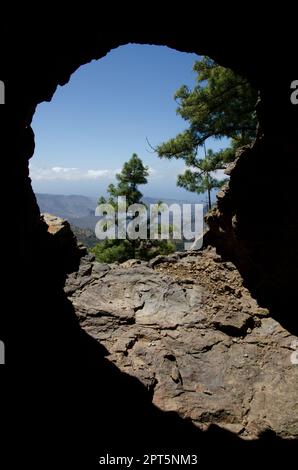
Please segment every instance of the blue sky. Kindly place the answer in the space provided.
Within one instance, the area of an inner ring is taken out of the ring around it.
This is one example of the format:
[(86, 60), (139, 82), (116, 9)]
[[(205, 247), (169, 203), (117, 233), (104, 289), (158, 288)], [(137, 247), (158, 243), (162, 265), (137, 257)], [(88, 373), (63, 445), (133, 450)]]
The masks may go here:
[[(39, 104), (32, 125), (35, 134), (36, 148), (30, 164), (30, 173), (34, 190), (38, 192), (58, 194), (78, 194), (97, 197), (105, 194), (108, 184), (115, 179), (114, 175), (131, 156), (135, 151), (150, 168), (149, 184), (140, 188), (145, 196), (201, 201), (205, 198), (176, 187), (176, 176), (184, 170), (183, 162), (175, 160), (161, 160), (152, 151), (146, 141), (146, 137), (154, 146), (176, 135), (187, 127), (187, 123), (176, 114), (177, 105), (173, 98), (175, 91), (183, 84), (193, 87), (196, 75), (192, 70), (193, 62), (199, 58), (194, 54), (181, 53), (166, 47), (133, 45), (129, 44), (113, 50), (104, 58), (81, 67), (72, 76), (68, 84), (58, 88), (51, 102)], [(216, 141), (209, 138), (208, 147), (216, 149), (224, 147), (227, 141)]]

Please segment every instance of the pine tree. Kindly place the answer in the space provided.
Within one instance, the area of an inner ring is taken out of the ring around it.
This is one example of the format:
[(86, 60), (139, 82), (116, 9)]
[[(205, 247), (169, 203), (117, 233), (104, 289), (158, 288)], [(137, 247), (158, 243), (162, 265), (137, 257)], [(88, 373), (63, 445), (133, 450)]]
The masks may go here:
[[(213, 171), (225, 168), (227, 163), (233, 160), (237, 149), (252, 142), (256, 134), (256, 122), (255, 106), (257, 99), (257, 92), (250, 85), (247, 80), (237, 75), (232, 71), (217, 64), (211, 58), (204, 57), (199, 61), (195, 62), (193, 69), (197, 74), (196, 84), (193, 90), (184, 85), (175, 93), (175, 99), (178, 104), (177, 113), (190, 125), (187, 129), (173, 138), (161, 144), (155, 149), (159, 157), (170, 159), (174, 158), (183, 160), (188, 169), (183, 175), (179, 175), (177, 185), (191, 191), (200, 193), (208, 191), (209, 208), (211, 204), (210, 195), (212, 189), (220, 187), (223, 183), (212, 176)], [(216, 138), (228, 137), (232, 140), (230, 147), (215, 153), (208, 151), (204, 159), (198, 156), (199, 148), (205, 144), (206, 140), (211, 137)]]
[(132, 204), (141, 202), (142, 194), (137, 187), (140, 185), (147, 184), (147, 177), (149, 174), (147, 166), (144, 166), (142, 161), (135, 152), (129, 161), (125, 162), (122, 169), (120, 173), (116, 174), (116, 178), (118, 182), (117, 186), (110, 184), (108, 188), (108, 192), (110, 195), (109, 202), (113, 204), (114, 206), (117, 205), (117, 197), (126, 195), (127, 206)]
[(223, 186), (227, 179), (220, 180), (213, 177), (212, 173), (219, 169), (222, 169), (222, 163), (213, 152), (210, 148), (206, 153), (204, 158), (201, 159), (197, 158), (192, 162), (192, 170), (188, 169), (182, 175), (178, 175), (177, 185), (191, 192), (195, 192), (199, 194), (207, 192), (208, 198), (208, 208), (211, 209), (211, 193), (213, 189), (217, 189)]
[[(132, 258), (149, 259), (159, 254), (167, 254), (174, 251), (175, 247), (171, 241), (165, 240), (151, 240), (131, 239), (127, 233), (125, 239), (107, 239), (102, 242), (97, 244), (91, 251), (95, 254), (97, 260), (101, 262), (106, 262), (110, 263), (116, 261), (122, 262)], [(142, 201), (142, 194), (137, 186), (147, 184), (147, 178), (149, 174), (148, 167), (144, 165), (141, 159), (134, 153), (129, 161), (125, 162), (120, 173), (116, 174), (118, 185), (110, 184), (107, 190), (109, 194), (109, 198), (99, 197), (98, 204), (110, 203), (114, 208), (116, 213), (128, 209), (129, 205), (140, 203), (144, 204)], [(126, 196), (126, 208), (121, 201), (121, 207), (118, 208), (118, 198)], [(144, 219), (145, 229), (149, 231), (149, 222)], [(116, 226), (120, 221), (116, 220)]]

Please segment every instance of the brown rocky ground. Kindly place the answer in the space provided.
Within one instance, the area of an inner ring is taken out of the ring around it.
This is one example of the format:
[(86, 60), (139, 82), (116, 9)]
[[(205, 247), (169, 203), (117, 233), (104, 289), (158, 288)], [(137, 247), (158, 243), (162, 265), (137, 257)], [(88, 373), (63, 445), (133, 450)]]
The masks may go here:
[(254, 438), (269, 430), (284, 438), (298, 438), (298, 368), (295, 347), (297, 339), (272, 318), (267, 310), (259, 307), (243, 284), (240, 274), (232, 263), (223, 261), (213, 248), (199, 252), (177, 253), (167, 257), (158, 257), (149, 263), (131, 260), (120, 265), (99, 264), (89, 255), (82, 258), (79, 271), (69, 275), (64, 288), (74, 307), (82, 328), (105, 346), (109, 357), (121, 370), (138, 378), (151, 392), (153, 402), (164, 411), (176, 411), (181, 416), (189, 419), (201, 429), (205, 429), (211, 424), (216, 424), (247, 438)]

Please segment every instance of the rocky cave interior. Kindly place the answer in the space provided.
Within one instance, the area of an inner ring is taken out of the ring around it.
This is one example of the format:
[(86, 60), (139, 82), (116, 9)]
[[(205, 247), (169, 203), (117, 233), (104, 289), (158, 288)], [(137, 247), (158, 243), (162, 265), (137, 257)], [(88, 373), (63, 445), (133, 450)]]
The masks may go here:
[[(245, 149), (231, 170), (229, 188), (219, 194), (218, 206), (207, 219), (210, 227), (205, 243), (214, 247), (223, 258), (234, 262), (259, 305), (269, 308), (272, 316), (294, 335), (298, 333), (297, 315), (295, 311), (298, 257), (297, 245), (298, 225), (295, 196), (298, 165), (297, 154), (297, 128), (298, 106), (292, 106), (289, 97), (289, 84), (295, 78), (293, 61), (285, 61), (282, 77), (273, 73), (276, 50), (272, 44), (260, 42), (258, 36), (247, 42), (244, 32), (238, 31), (242, 49), (241, 56), (232, 36), (224, 35), (220, 43), (212, 44), (200, 29), (181, 38), (173, 33), (131, 30), (125, 33), (98, 34), (93, 29), (81, 36), (73, 23), (55, 31), (55, 36), (48, 46), (44, 41), (42, 55), (33, 39), (17, 44), (6, 59), (4, 70), (8, 108), (6, 118), (6, 126), (11, 137), (9, 164), (18, 211), (9, 216), (10, 225), (9, 246), (14, 246), (8, 265), (18, 265), (20, 283), (16, 292), (10, 283), (16, 274), (11, 274), (5, 295), (13, 298), (11, 310), (1, 317), (2, 336), (6, 346), (7, 364), (16, 369), (11, 416), (18, 420), (18, 436), (39, 450), (36, 455), (51, 449), (51, 457), (61, 451), (67, 462), (81, 460), (85, 468), (103, 451), (129, 454), (134, 452), (138, 441), (138, 452), (197, 450), (205, 462), (233, 462), (231, 455), (239, 449), (246, 459), (253, 459), (256, 448), (266, 458), (278, 459), (293, 448), (293, 444), (270, 433), (252, 441), (244, 441), (233, 433), (212, 426), (205, 432), (200, 431), (188, 420), (184, 420), (173, 412), (162, 412), (151, 403), (150, 395), (138, 380), (122, 372), (110, 362), (102, 346), (80, 328), (72, 306), (63, 291), (66, 274), (77, 269), (80, 257), (69, 259), (66, 251), (61, 254), (47, 232), (47, 226), (42, 222), (28, 173), (28, 162), (34, 152), (34, 135), (30, 125), (36, 107), (40, 102), (51, 100), (57, 86), (67, 83), (72, 73), (81, 65), (104, 56), (110, 49), (129, 43), (164, 45), (181, 51), (207, 55), (246, 77), (261, 93), (257, 108), (259, 121), (258, 136), (252, 148)], [(49, 32), (46, 27), (35, 33), (43, 42)], [(22, 87), (15, 71), (15, 56), (22, 74)], [(31, 449), (24, 445), (24, 455), (30, 456)]]

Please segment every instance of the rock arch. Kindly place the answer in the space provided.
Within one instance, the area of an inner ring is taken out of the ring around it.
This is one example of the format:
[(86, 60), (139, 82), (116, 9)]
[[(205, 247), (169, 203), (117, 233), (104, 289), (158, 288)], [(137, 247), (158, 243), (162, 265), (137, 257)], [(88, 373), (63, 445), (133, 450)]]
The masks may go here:
[[(38, 417), (34, 414), (35, 425), (51, 422), (51, 395), (56, 405), (55, 416), (64, 408), (67, 417), (63, 429), (75, 440), (75, 434), (70, 428), (76, 422), (88, 429), (95, 422), (87, 418), (82, 405), (72, 406), (67, 402), (73, 392), (100, 390), (101, 410), (96, 416), (103, 421), (102, 436), (103, 447), (113, 442), (113, 433), (118, 424), (109, 421), (109, 414), (106, 409), (113, 406), (112, 397), (117, 400), (116, 388), (122, 387), (123, 395), (111, 414), (112, 420), (129, 417), (123, 412), (126, 402), (130, 411), (134, 409), (133, 396), (138, 396), (142, 404), (133, 415), (132, 423), (119, 426), (123, 433), (127, 427), (136, 437), (140, 429), (148, 437), (148, 430), (157, 430), (156, 423), (165, 423), (158, 413), (151, 407), (138, 384), (123, 376), (107, 363), (103, 351), (81, 332), (70, 305), (62, 292), (65, 270), (58, 258), (44, 225), (40, 223), (38, 207), (32, 190), (28, 173), (28, 161), (34, 153), (34, 137), (30, 124), (36, 105), (45, 100), (50, 100), (57, 86), (65, 84), (73, 72), (81, 65), (103, 56), (112, 48), (131, 42), (164, 45), (183, 51), (209, 55), (220, 63), (247, 77), (260, 91), (258, 110), (260, 125), (258, 138), (253, 148), (245, 150), (232, 170), (230, 187), (226, 193), (220, 195), (219, 208), (210, 218), (211, 229), (208, 240), (223, 254), (236, 262), (256, 296), (266, 305), (272, 307), (281, 320), (295, 329), (297, 325), (296, 313), (289, 307), (296, 297), (297, 267), (297, 239), (298, 231), (295, 186), (298, 166), (297, 153), (297, 121), (298, 109), (290, 101), (290, 84), (297, 78), (290, 50), (284, 49), (282, 75), (276, 75), (276, 51), (281, 50), (273, 31), (269, 32), (271, 41), (262, 41), (262, 25), (255, 25), (253, 39), (250, 28), (240, 25), (227, 34), (225, 23), (218, 30), (219, 41), (213, 45), (203, 29), (184, 35), (145, 27), (142, 31), (133, 28), (123, 32), (102, 33), (92, 26), (86, 31), (81, 31), (79, 22), (70, 22), (60, 27), (35, 26), (32, 33), (28, 33), (29, 25), (24, 25), (18, 30), (20, 38), (6, 55), (3, 64), (3, 74), (0, 78), (5, 84), (6, 104), (3, 110), (5, 137), (8, 141), (10, 178), (14, 186), (14, 200), (9, 208), (6, 246), (13, 247), (7, 255), (8, 274), (5, 294), (12, 299), (8, 311), (1, 320), (7, 363), (30, 366), (32, 376), (27, 374), (28, 392), (18, 399), (15, 410), (27, 419), (26, 402), (34, 406), (37, 383), (42, 389), (43, 405), (50, 407)], [(160, 427), (159, 437), (169, 431), (172, 422), (177, 432), (171, 442), (179, 445), (182, 432), (194, 439), (196, 432), (186, 423), (182, 423), (173, 416), (168, 416), (166, 425)], [(68, 382), (63, 377), (60, 392), (55, 396), (59, 373), (75, 368)], [(83, 366), (85, 371), (83, 382), (78, 380), (78, 368)], [(225, 440), (215, 432), (213, 443)], [(235, 444), (234, 436), (224, 436), (230, 444)], [(147, 432), (141, 422), (149, 416)], [(98, 443), (92, 438), (92, 452)], [(56, 434), (63, 440), (61, 428)], [(264, 449), (271, 448), (265, 439)], [(83, 392), (84, 401), (89, 396)], [(122, 442), (127, 443), (124, 433)]]

